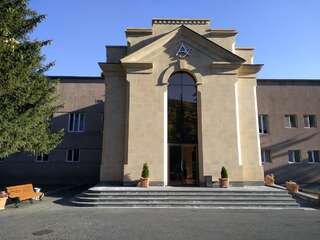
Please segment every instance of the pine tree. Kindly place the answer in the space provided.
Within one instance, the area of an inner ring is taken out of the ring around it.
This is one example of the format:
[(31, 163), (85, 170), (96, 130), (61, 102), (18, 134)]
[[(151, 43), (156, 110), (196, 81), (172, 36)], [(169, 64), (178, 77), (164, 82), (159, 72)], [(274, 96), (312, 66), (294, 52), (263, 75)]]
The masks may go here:
[(50, 126), (51, 117), (58, 107), (57, 103), (56, 84), (58, 83), (48, 79), (44, 74), (53, 64), (44, 64), (45, 58), (41, 53), (41, 48), (51, 43), (47, 41), (30, 40), (28, 34), (41, 22), (45, 19), (45, 15), (41, 15), (30, 9), (27, 0), (1, 0), (0, 5), (0, 157), (4, 157), (18, 152), (47, 153), (54, 149), (61, 140), (63, 135), (63, 130), (55, 132), (51, 131)]

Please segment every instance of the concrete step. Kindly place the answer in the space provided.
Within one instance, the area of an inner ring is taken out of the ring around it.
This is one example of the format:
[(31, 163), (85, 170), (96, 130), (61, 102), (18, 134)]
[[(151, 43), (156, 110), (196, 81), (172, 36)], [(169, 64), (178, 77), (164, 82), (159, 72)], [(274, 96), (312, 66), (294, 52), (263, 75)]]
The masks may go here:
[(221, 208), (298, 208), (299, 206), (295, 200), (286, 191), (264, 187), (250, 188), (233, 188), (225, 189), (203, 188), (147, 188), (147, 189), (132, 187), (133, 188), (121, 187), (117, 187), (95, 188), (95, 187), (78, 195), (72, 200), (72, 204), (76, 206), (93, 207), (128, 208), (126, 207), (145, 208), (153, 208), (151, 207), (161, 208)]
[(86, 192), (82, 193), (83, 196), (94, 197), (106, 197), (111, 196), (128, 197), (141, 196), (145, 197), (166, 196), (179, 196), (183, 197), (194, 196), (204, 196), (202, 197), (211, 196), (233, 197), (240, 196), (259, 196), (264, 197), (273, 196), (282, 197), (289, 196), (287, 192), (274, 193), (270, 192), (266, 192), (262, 193), (262, 192), (257, 193), (253, 192), (247, 193), (237, 192), (203, 192), (199, 193), (195, 192), (155, 192), (112, 192), (104, 193), (106, 192), (97, 193)]
[(98, 198), (88, 197), (79, 196), (75, 198), (78, 201), (86, 201), (90, 202), (99, 201), (113, 202), (128, 201), (126, 202), (135, 201), (147, 202), (154, 201), (207, 201), (205, 202), (214, 201), (267, 201), (286, 202), (291, 201), (295, 202), (295, 200), (289, 197), (283, 197), (279, 198), (275, 197), (269, 197), (265, 198), (257, 197), (231, 197), (233, 198), (227, 197), (200, 197), (196, 196), (192, 197), (185, 197), (181, 198), (173, 196), (169, 197), (156, 197), (146, 198), (138, 196), (133, 198), (119, 197), (102, 197)]
[(72, 203), (76, 206), (89, 207), (98, 207), (121, 208), (127, 208), (131, 207), (140, 208), (174, 208), (178, 207), (187, 208), (282, 208), (280, 209), (287, 208), (294, 208), (296, 209), (300, 207), (296, 202), (290, 203), (281, 203), (259, 202), (216, 202), (212, 203), (196, 202), (174, 202), (170, 201), (164, 202), (150, 202), (146, 203), (142, 202), (122, 202), (118, 203), (102, 202), (79, 202), (75, 201)]

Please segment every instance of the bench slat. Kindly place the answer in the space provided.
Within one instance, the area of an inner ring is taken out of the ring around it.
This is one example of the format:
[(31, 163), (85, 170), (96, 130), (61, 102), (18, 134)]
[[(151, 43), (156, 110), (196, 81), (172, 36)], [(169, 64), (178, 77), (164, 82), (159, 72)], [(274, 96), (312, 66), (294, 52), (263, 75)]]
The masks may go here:
[(42, 193), (40, 193), (34, 192), (33, 185), (31, 184), (22, 184), (24, 185), (11, 186), (6, 188), (6, 190), (10, 198), (17, 198), (21, 201), (23, 201), (34, 198), (34, 197), (38, 197), (42, 195)]

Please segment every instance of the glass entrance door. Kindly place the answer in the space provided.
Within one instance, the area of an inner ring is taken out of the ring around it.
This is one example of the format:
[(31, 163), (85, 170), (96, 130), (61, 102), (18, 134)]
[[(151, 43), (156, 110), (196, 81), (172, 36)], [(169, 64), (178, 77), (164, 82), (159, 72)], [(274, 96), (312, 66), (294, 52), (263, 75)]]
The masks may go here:
[(196, 145), (192, 144), (170, 144), (169, 147), (169, 184), (174, 186), (185, 185), (196, 185), (198, 177), (197, 176), (198, 171), (197, 160), (197, 152)]
[(169, 161), (168, 174), (169, 178), (168, 181), (170, 185), (196, 185), (198, 182), (197, 147), (197, 87), (195, 81), (191, 75), (185, 72), (176, 72), (169, 78), (168, 93), (168, 157)]

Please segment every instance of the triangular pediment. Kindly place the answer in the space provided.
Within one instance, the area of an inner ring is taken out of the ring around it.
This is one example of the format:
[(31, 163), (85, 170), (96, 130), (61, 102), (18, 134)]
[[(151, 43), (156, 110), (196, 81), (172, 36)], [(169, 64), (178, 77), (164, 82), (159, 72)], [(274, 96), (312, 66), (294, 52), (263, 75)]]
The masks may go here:
[(245, 60), (237, 55), (215, 43), (205, 37), (183, 25), (182, 25), (177, 28), (151, 43), (121, 59), (121, 63), (136, 63), (149, 62), (148, 56), (156, 54), (170, 46), (170, 42), (178, 43), (177, 50), (172, 57), (190, 57), (191, 51), (193, 47), (212, 59), (217, 62), (221, 62), (236, 63), (240, 64), (245, 62)]

